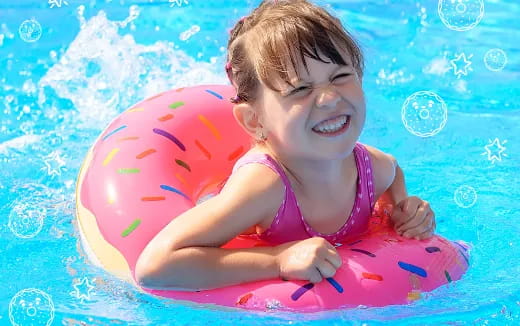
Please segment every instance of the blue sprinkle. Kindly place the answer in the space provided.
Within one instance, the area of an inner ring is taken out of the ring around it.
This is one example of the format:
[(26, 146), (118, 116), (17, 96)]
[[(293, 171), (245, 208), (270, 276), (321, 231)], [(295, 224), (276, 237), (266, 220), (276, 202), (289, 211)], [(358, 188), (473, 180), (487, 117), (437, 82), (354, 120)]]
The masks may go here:
[(414, 265), (399, 261), (398, 264), (401, 268), (405, 270), (423, 277), (427, 277), (427, 272), (422, 268)]
[(166, 190), (174, 192), (179, 194), (183, 196), (187, 199), (191, 201), (191, 199), (186, 195), (182, 192), (170, 186), (166, 185), (161, 185), (160, 188)]
[(341, 285), (336, 281), (332, 278), (326, 278), (326, 279), (339, 293), (343, 293), (344, 290), (343, 289)]
[(223, 97), (219, 94), (215, 92), (210, 90), (207, 90), (205, 91), (215, 96), (220, 99), (223, 99)]
[(442, 251), (439, 249), (441, 248), (436, 247), (428, 247), (424, 249), (429, 253), (438, 252)]
[(103, 140), (104, 142), (107, 138), (121, 130), (127, 127), (128, 126), (124, 125), (110, 132), (101, 139)]

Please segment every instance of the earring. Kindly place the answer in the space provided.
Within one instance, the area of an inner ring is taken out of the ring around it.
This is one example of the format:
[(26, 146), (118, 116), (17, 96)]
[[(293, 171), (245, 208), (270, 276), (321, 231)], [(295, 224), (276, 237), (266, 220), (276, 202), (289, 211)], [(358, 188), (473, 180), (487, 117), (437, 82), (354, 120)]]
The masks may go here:
[(256, 138), (260, 140), (261, 141), (266, 141), (267, 139), (267, 135), (266, 137), (261, 129), (257, 129), (256, 134)]

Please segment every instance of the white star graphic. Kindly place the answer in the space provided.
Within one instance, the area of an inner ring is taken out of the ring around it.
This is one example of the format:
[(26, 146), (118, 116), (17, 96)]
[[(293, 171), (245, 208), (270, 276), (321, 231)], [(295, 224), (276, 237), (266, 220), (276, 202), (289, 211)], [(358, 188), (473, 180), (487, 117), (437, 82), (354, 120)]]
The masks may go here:
[(186, 4), (187, 6), (188, 2), (187, 0), (169, 0), (170, 3), (173, 3), (169, 6), (172, 7), (176, 5), (180, 7), (183, 5), (181, 4)]
[(68, 6), (68, 4), (66, 0), (48, 0), (48, 4), (52, 5), (51, 6), (50, 8), (53, 8), (55, 6), (59, 7), (60, 9), (63, 3)]
[(75, 296), (77, 298), (81, 300), (90, 300), (90, 291), (96, 287), (92, 285), (91, 285), (86, 277), (84, 277), (82, 281), (73, 285), (75, 289), (71, 294)]
[[(64, 160), (60, 155), (59, 151), (54, 151), (48, 155), (44, 158), (44, 163), (47, 169), (47, 173), (51, 176), (57, 176), (61, 175), (61, 172), (62, 168), (67, 164)], [(45, 167), (41, 169), (45, 169)]]
[(450, 60), (451, 65), (453, 66), (454, 74), (457, 75), (457, 78), (460, 78), (461, 75), (467, 75), (468, 71), (472, 71), (472, 67), (471, 69), (470, 66), (472, 62), (467, 60), (469, 60), (474, 55), (472, 54), (466, 58), (466, 56), (463, 52), (462, 54), (456, 55), (456, 59), (454, 59)]
[(507, 140), (500, 142), (498, 138), (495, 138), (494, 141), (489, 140), (490, 143), (487, 145), (485, 147), (486, 152), (484, 152), (480, 155), (488, 155), (488, 160), (492, 161), (493, 165), (495, 162), (495, 160), (501, 161), (502, 160), (502, 156), (507, 157), (507, 154), (501, 154), (507, 149), (503, 145), (508, 142), (507, 141)]

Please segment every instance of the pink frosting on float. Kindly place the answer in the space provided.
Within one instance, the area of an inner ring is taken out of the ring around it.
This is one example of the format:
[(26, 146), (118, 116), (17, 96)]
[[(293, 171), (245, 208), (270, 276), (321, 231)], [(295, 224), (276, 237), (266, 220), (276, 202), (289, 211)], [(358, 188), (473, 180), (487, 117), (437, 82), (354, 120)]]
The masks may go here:
[[(104, 239), (124, 256), (133, 277), (136, 260), (148, 242), (174, 218), (195, 205), (199, 197), (218, 189), (217, 185), (231, 174), (234, 163), (250, 148), (250, 138), (236, 123), (232, 114), (232, 105), (228, 99), (234, 95), (234, 88), (223, 85), (206, 85), (168, 91), (143, 101), (128, 109), (111, 122), (92, 147), (92, 162), (85, 168), (84, 180), (78, 187), (80, 203), (95, 216), (98, 229)], [(152, 294), (175, 299), (257, 310), (274, 309), (307, 312), (359, 306), (382, 306), (392, 304), (404, 304), (419, 298), (420, 294), (461, 278), (468, 267), (469, 252), (466, 247), (436, 235), (424, 241), (403, 238), (395, 234), (389, 223), (388, 206), (379, 201), (369, 223), (369, 232), (336, 247), (343, 259), (343, 264), (332, 280), (325, 280), (315, 285), (300, 281), (266, 280), (199, 292), (189, 292), (141, 289)], [(239, 236), (223, 247), (232, 248), (269, 245), (253, 236)], [(103, 262), (107, 267), (111, 262)]]

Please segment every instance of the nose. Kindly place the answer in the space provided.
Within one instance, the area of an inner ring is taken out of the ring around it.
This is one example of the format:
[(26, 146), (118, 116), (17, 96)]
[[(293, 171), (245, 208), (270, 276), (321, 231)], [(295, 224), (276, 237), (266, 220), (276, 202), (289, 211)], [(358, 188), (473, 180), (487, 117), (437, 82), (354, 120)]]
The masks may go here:
[(333, 85), (329, 84), (326, 85), (318, 89), (318, 93), (316, 99), (316, 105), (319, 107), (325, 107), (325, 108), (329, 107), (333, 108), (337, 106), (336, 105), (341, 99), (341, 97), (336, 90)]

